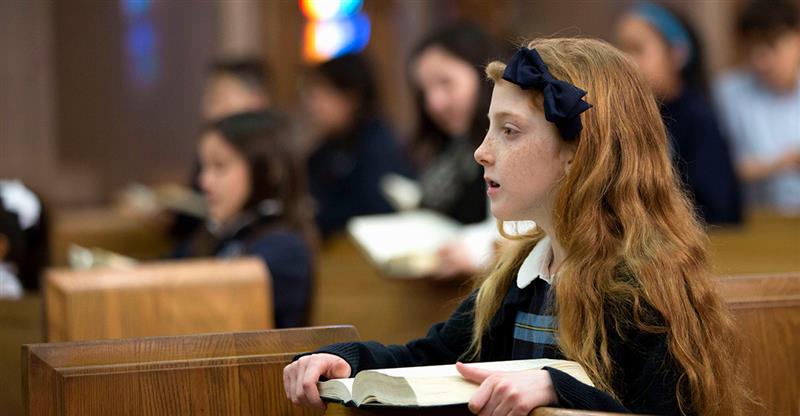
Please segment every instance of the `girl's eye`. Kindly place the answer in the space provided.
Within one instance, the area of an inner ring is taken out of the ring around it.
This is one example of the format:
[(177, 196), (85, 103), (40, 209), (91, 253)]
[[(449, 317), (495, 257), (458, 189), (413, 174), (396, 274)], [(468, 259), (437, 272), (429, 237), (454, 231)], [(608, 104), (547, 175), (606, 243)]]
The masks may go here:
[(504, 135), (508, 136), (512, 136), (516, 134), (517, 132), (517, 130), (513, 128), (508, 126), (504, 126), (502, 129)]
[(212, 169), (217, 170), (215, 171), (220, 171), (224, 170), (227, 166), (227, 163), (220, 161), (216, 161), (211, 164)]

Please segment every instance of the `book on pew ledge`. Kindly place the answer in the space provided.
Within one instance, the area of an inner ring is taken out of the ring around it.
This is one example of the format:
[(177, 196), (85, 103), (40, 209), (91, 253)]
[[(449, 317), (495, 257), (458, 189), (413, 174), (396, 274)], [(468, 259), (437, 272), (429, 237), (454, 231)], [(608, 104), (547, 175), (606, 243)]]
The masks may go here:
[(433, 272), (438, 265), (437, 250), (443, 245), (458, 236), (462, 226), (450, 218), (429, 210), (416, 210), (392, 214), (374, 215), (355, 217), (348, 222), (347, 229), (348, 233), (366, 256), (388, 276), (403, 278), (421, 278)]
[[(466, 404), (479, 386), (463, 378), (454, 365), (439, 365), (388, 369), (368, 370), (360, 372), (353, 378), (328, 380), (318, 383), (320, 395), (325, 400), (342, 402), (349, 405), (360, 406), (364, 404), (409, 407), (428, 407)], [(468, 365), (496, 371), (518, 371), (551, 367), (562, 371), (588, 385), (593, 386), (584, 369), (576, 362), (564, 360), (544, 359), (520, 360), (474, 363)]]

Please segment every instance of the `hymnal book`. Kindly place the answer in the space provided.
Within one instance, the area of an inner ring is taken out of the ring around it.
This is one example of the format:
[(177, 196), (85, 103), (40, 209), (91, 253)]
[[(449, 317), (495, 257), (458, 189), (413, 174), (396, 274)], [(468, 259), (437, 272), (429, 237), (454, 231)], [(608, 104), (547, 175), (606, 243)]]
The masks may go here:
[(445, 216), (429, 210), (417, 210), (391, 214), (362, 216), (351, 219), (347, 226), (348, 233), (367, 257), (387, 275), (395, 277), (412, 278), (423, 277), (433, 272), (438, 265), (437, 249), (457, 237), (462, 227), (459, 223)]
[(97, 247), (87, 248), (74, 244), (69, 246), (68, 255), (68, 263), (71, 268), (79, 270), (85, 269), (105, 267), (118, 268), (129, 268), (135, 266), (137, 262), (135, 259)]
[[(479, 386), (463, 378), (454, 365), (437, 365), (388, 369), (368, 370), (359, 372), (355, 378), (335, 379), (317, 383), (320, 395), (323, 399), (341, 402), (358, 406), (365, 404), (375, 404), (391, 406), (416, 407), (448, 406), (467, 403)], [(588, 385), (594, 386), (585, 371), (578, 363), (572, 361), (548, 359), (521, 360), (473, 363), (468, 365), (484, 369), (499, 371), (519, 371), (551, 367), (564, 372)]]

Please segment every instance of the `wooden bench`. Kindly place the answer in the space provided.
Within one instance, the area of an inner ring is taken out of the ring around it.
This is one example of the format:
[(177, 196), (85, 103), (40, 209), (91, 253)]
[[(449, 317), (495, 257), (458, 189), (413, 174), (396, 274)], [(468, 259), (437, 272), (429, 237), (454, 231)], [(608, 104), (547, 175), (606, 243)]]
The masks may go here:
[(746, 275), (717, 278), (718, 289), (733, 313), (737, 323), (738, 330), (743, 340), (743, 350), (740, 354), (741, 368), (748, 384), (755, 395), (764, 405), (764, 409), (756, 409), (753, 414), (786, 415), (800, 413), (800, 272), (770, 275)]
[(24, 401), (29, 416), (86, 416), (123, 414), (146, 415), (317, 415), (322, 412), (292, 406), (284, 397), (282, 376), (283, 368), (296, 354), (312, 350), (331, 343), (358, 340), (358, 333), (352, 326), (338, 326), (235, 333), (228, 333), (26, 345), (22, 348)]
[(52, 269), (47, 272), (44, 289), (47, 341), (69, 341), (230, 331), (240, 331), (272, 328), (274, 324), (271, 286), (268, 272), (262, 261), (256, 258), (226, 259), (208, 259), (146, 263), (125, 269), (105, 268), (84, 270)]
[(713, 228), (709, 231), (711, 260), (716, 275), (735, 275), (757, 273), (788, 273), (800, 271), (800, 216), (788, 216), (767, 212), (756, 212), (749, 215), (745, 223), (736, 227)]
[(23, 298), (16, 300), (0, 300), (0, 415), (23, 415), (22, 391), (20, 382), (21, 372), (20, 348), (23, 344), (43, 341), (42, 324), (42, 301), (38, 295), (26, 294)]

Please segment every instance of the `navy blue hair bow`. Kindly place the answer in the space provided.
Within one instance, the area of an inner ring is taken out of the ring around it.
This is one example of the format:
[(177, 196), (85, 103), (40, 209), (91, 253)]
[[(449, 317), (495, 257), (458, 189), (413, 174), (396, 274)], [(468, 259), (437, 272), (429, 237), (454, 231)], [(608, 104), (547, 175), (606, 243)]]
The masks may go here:
[(571, 140), (578, 136), (582, 128), (580, 114), (592, 107), (582, 99), (586, 92), (567, 82), (555, 79), (550, 73), (547, 67), (536, 50), (522, 47), (511, 58), (506, 67), (502, 78), (517, 85), (524, 90), (535, 89), (541, 91), (544, 98), (544, 113), (547, 120), (556, 125), (562, 138), (566, 140)]

